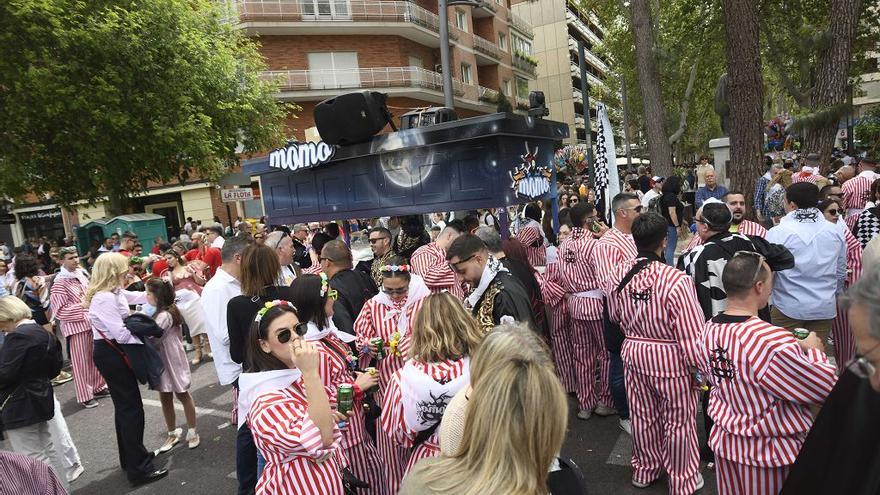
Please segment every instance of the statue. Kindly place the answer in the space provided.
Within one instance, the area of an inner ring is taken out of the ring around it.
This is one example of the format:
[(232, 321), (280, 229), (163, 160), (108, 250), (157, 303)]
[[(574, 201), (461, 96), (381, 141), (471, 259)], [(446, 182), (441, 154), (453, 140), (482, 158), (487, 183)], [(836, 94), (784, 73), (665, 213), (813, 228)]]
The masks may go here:
[(730, 109), (728, 101), (728, 74), (725, 73), (720, 76), (715, 92), (714, 103), (714, 111), (720, 118), (720, 124), (723, 136), (728, 136), (730, 127)]

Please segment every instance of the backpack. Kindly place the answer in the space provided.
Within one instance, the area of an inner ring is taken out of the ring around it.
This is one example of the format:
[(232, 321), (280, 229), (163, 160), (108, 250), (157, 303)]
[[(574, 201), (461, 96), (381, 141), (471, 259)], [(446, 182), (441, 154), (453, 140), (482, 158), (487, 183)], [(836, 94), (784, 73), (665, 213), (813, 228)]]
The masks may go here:
[(779, 189), (772, 190), (767, 193), (765, 204), (768, 212), (772, 217), (777, 217), (785, 215), (785, 188), (777, 188)]
[(663, 195), (658, 195), (649, 200), (648, 207), (648, 211), (654, 212), (660, 214), (661, 212), (660, 205), (660, 201)]

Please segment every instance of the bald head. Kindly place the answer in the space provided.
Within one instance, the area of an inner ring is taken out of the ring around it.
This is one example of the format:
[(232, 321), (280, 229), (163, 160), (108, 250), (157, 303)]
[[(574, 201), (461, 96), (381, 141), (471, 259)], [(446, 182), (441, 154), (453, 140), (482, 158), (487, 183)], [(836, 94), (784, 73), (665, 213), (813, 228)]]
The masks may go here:
[(330, 263), (330, 264), (340, 269), (350, 269), (352, 266), (352, 254), (348, 245), (344, 242), (340, 240), (332, 240), (325, 244), (321, 252), (321, 258), (326, 258)]

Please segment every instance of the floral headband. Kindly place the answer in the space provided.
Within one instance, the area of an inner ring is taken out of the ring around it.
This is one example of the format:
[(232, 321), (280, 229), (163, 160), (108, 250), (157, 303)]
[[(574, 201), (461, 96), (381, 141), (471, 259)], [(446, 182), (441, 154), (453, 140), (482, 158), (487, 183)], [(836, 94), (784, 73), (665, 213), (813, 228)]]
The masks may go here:
[(380, 267), (380, 271), (385, 272), (410, 272), (410, 266), (405, 264), (400, 265), (385, 265)]
[(273, 300), (265, 303), (263, 307), (259, 309), (257, 313), (255, 318), (255, 322), (259, 323), (265, 314), (271, 309), (275, 307), (282, 306), (286, 306), (296, 311), (296, 307), (290, 302), (285, 300)]
[(322, 272), (319, 274), (321, 279), (320, 297), (322, 298), (328, 296), (335, 301), (338, 297), (338, 293), (336, 289), (331, 289), (329, 285), (329, 279), (326, 273)]

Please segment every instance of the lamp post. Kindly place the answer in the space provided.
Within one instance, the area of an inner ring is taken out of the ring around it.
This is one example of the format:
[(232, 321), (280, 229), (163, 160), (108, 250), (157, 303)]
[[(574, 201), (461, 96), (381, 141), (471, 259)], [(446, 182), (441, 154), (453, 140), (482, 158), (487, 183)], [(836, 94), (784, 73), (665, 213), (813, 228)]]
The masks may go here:
[(439, 20), (440, 52), (443, 90), (444, 98), (444, 106), (454, 110), (453, 83), (451, 65), (449, 45), (448, 6), (464, 6), (477, 7), (481, 2), (474, 0), (439, 0), (438, 13)]

